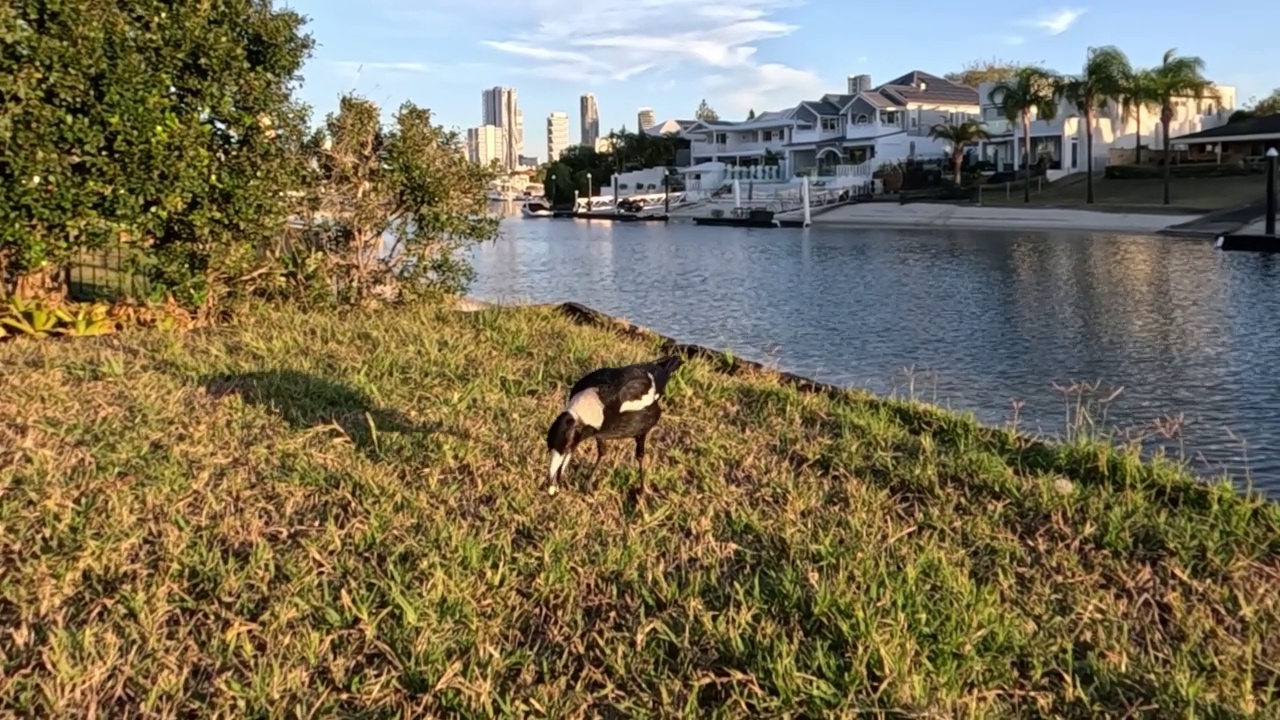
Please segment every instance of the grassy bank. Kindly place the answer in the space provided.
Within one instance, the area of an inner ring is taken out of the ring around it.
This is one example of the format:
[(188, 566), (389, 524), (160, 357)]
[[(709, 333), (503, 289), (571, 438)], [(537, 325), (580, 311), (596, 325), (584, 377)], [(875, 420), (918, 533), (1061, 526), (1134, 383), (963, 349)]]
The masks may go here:
[(1280, 691), (1280, 510), (1095, 445), (1048, 449), (923, 406), (801, 392), (766, 374), (723, 375), (706, 359), (687, 363), (670, 388), (667, 416), (650, 444), (652, 493), (636, 507), (622, 501), (635, 476), (629, 448), (615, 447), (596, 477), (596, 494), (544, 494), (545, 434), (569, 384), (588, 367), (656, 356), (656, 342), (625, 340), (544, 309), (451, 313), (420, 308), (340, 316), (264, 310), (235, 327), (182, 335), (138, 331), (104, 339), (0, 345), (0, 709), (42, 716), (154, 714), (528, 716), (752, 716), (880, 711), (950, 717), (1123, 715), (1128, 711), (1226, 717), (1261, 711)]
[[(1237, 176), (1206, 178), (1170, 178), (1170, 206), (1162, 205), (1163, 187), (1161, 178), (1141, 179), (1109, 179), (1099, 175), (1094, 179), (1095, 205), (1086, 205), (1086, 190), (1084, 180), (1072, 177), (1044, 186), (1042, 191), (1036, 193), (1033, 185), (1031, 206), (1077, 207), (1100, 212), (1162, 213), (1209, 212), (1235, 207), (1264, 198), (1265, 182), (1258, 176)], [(1020, 190), (1014, 191), (1007, 198), (1002, 185), (983, 187), (982, 204), (994, 206), (1025, 206)]]

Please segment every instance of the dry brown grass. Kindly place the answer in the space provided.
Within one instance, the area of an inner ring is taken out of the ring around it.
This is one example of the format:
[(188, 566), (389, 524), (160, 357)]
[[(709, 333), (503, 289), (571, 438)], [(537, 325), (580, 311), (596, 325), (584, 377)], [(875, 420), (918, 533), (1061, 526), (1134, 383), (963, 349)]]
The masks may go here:
[(148, 330), (77, 342), (15, 342), (0, 349), (0, 712), (43, 717), (208, 716), (742, 716), (891, 714), (940, 717), (1119, 717), (1131, 712), (1218, 718), (1273, 712), (1280, 653), (1280, 514), (1274, 506), (1094, 443), (1046, 447), (924, 405), (800, 392), (763, 373), (728, 377), (705, 359), (688, 362), (671, 384), (667, 415), (651, 443), (650, 495), (635, 508), (622, 501), (636, 478), (629, 453), (616, 448), (597, 476), (597, 492), (544, 493), (545, 431), (572, 380), (593, 366), (655, 357), (657, 345), (582, 326), (546, 309), (466, 313), (416, 308), (341, 315), (262, 309), (236, 327), (180, 335)]

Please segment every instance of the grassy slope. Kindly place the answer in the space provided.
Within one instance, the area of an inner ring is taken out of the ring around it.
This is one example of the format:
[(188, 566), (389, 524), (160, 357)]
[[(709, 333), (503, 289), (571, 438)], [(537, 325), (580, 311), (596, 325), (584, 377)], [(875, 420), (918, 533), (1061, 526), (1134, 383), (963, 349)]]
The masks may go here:
[[(1236, 176), (1213, 178), (1170, 178), (1171, 206), (1162, 206), (1163, 188), (1162, 179), (1107, 179), (1099, 173), (1094, 182), (1096, 205), (1086, 206), (1086, 188), (1083, 179), (1054, 183), (1037, 193), (1033, 184), (1031, 204), (1105, 211), (1112, 209), (1129, 212), (1163, 212), (1171, 208), (1178, 212), (1196, 211), (1207, 212), (1239, 206), (1262, 198), (1265, 181), (1263, 176)], [(983, 205), (1015, 206), (1024, 205), (1021, 190), (1016, 190), (1006, 199), (1003, 186), (984, 186), (982, 200)]]
[(699, 704), (722, 715), (893, 709), (960, 717), (1120, 714), (1138, 706), (1220, 717), (1260, 709), (1275, 696), (1280, 652), (1280, 511), (1095, 447), (1040, 451), (964, 419), (919, 406), (801, 393), (764, 374), (727, 377), (703, 360), (686, 364), (671, 387), (667, 416), (653, 443), (652, 495), (636, 509), (620, 501), (635, 476), (628, 446), (612, 449), (593, 494), (544, 494), (545, 432), (571, 380), (588, 367), (654, 356), (658, 347), (573, 323), (545, 309), (461, 314), (412, 309), (343, 317), (265, 311), (243, 326), (184, 336), (140, 332), (103, 340), (0, 345), (0, 673), (0, 708), (52, 716), (120, 715), (120, 710), (246, 714), (421, 711), (458, 716), (680, 712)]

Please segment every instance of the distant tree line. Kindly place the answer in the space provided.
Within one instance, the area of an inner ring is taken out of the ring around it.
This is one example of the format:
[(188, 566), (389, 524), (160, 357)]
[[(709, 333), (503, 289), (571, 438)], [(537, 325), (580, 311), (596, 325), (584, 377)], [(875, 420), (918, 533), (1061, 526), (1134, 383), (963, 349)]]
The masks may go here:
[(1280, 88), (1276, 88), (1266, 97), (1260, 100), (1251, 98), (1242, 109), (1235, 112), (1231, 115), (1230, 122), (1237, 122), (1258, 117), (1265, 117), (1280, 114)]
[(946, 73), (943, 78), (952, 82), (971, 87), (976, 88), (982, 83), (1003, 81), (1013, 77), (1025, 64), (996, 58), (975, 60), (966, 63), (962, 69), (958, 71)]
[(655, 135), (644, 132), (628, 132), (625, 128), (610, 133), (607, 137), (608, 150), (602, 151), (583, 146), (573, 146), (562, 152), (560, 157), (539, 168), (539, 174), (544, 184), (544, 194), (552, 204), (563, 204), (571, 202), (575, 191), (585, 198), (590, 191), (609, 186), (615, 174), (653, 167), (670, 167), (675, 166), (678, 152), (689, 147), (689, 143), (677, 133)]

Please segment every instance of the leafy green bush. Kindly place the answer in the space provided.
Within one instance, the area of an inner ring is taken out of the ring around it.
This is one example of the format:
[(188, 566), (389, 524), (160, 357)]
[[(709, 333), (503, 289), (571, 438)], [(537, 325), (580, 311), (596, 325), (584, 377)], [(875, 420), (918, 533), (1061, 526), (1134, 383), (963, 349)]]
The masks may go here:
[(251, 263), (256, 245), (279, 232), (288, 209), (284, 190), (297, 183), (296, 149), (303, 135), (305, 112), (292, 98), (292, 87), (313, 43), (301, 30), (305, 19), (291, 10), (276, 10), (270, 0), (161, 1), (31, 0), (8, 4), (0, 13), (0, 238), (0, 268), (9, 289), (24, 294), (57, 289), (60, 273), (77, 251), (125, 243), (142, 246), (140, 268), (160, 291), (196, 307), (211, 302), (219, 282), (242, 272)]
[(485, 189), (492, 174), (466, 161), (458, 137), (433, 124), (428, 110), (404, 104), (391, 127), (383, 128), (376, 105), (348, 96), (320, 133), (308, 133), (308, 110), (292, 95), (299, 72), (313, 45), (299, 13), (274, 8), (272, 0), (142, 0), (125, 4), (87, 0), (23, 0), (0, 9), (0, 217), (0, 295), (59, 298), (69, 290), (68, 269), (83, 253), (128, 245), (128, 265), (112, 270), (146, 280), (149, 297), (206, 312), (224, 305), (228, 297), (264, 295), (297, 299), (354, 300), (464, 290), (472, 271), (456, 251), (468, 243), (496, 235), (496, 221), (486, 216)]
[(328, 116), (324, 126), (305, 145), (309, 158), (308, 195), (302, 221), (309, 230), (292, 252), (294, 263), (336, 290), (339, 301), (400, 300), (428, 293), (459, 293), (465, 290), (474, 272), (458, 251), (470, 243), (496, 237), (498, 221), (487, 213), (486, 187), (493, 177), (492, 171), (465, 159), (458, 136), (433, 123), (430, 111), (405, 102), (389, 127), (381, 123), (379, 106), (366, 99), (349, 94), (340, 99), (339, 111)]

